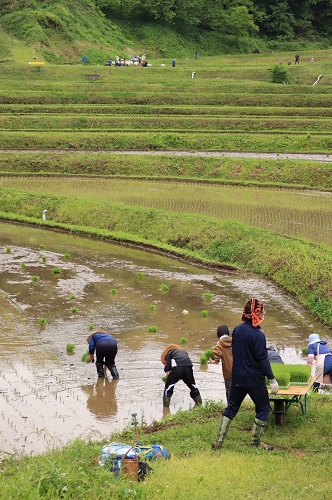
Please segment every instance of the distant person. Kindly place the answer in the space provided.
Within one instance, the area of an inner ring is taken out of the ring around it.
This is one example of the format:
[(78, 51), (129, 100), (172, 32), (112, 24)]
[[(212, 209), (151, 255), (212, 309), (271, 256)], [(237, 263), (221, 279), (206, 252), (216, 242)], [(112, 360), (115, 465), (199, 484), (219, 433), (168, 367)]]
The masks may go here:
[(165, 384), (163, 396), (163, 407), (169, 407), (171, 398), (173, 394), (175, 385), (180, 379), (187, 385), (190, 390), (190, 396), (197, 406), (202, 404), (202, 400), (199, 389), (197, 388), (193, 373), (193, 364), (187, 352), (177, 345), (173, 345), (170, 345), (164, 349), (161, 355), (161, 360), (164, 365), (164, 369), (167, 378)]
[(232, 350), (233, 356), (232, 383), (227, 407), (224, 409), (219, 428), (217, 441), (211, 444), (213, 449), (221, 448), (233, 418), (236, 416), (245, 397), (249, 395), (255, 405), (256, 414), (252, 432), (252, 446), (261, 446), (269, 450), (274, 448), (261, 442), (261, 438), (267, 423), (270, 407), (269, 395), (265, 382), (265, 376), (269, 381), (272, 395), (279, 391), (279, 386), (273, 374), (267, 353), (265, 336), (260, 327), (261, 323), (264, 319), (264, 306), (260, 300), (253, 298), (246, 302), (240, 324), (234, 328), (232, 336)]
[(87, 341), (89, 345), (89, 361), (94, 363), (94, 352), (96, 355), (96, 364), (97, 373), (99, 378), (103, 378), (105, 374), (104, 371), (104, 365), (108, 368), (112, 375), (113, 379), (119, 379), (119, 375), (115, 363), (115, 359), (118, 349), (118, 344), (116, 340), (111, 335), (107, 334), (101, 329), (95, 331), (88, 336)]
[(275, 363), (284, 364), (283, 360), (282, 359), (275, 349), (270, 347), (271, 348), (267, 348), (267, 352), (269, 361), (271, 363)]
[(195, 54), (195, 59), (198, 59), (198, 52), (196, 49)]
[(88, 58), (84, 55), (83, 54), (82, 61), (83, 65), (86, 65), (87, 59)]
[(217, 336), (219, 339), (218, 343), (213, 347), (213, 351), (214, 357), (210, 362), (216, 364), (222, 363), (222, 371), (224, 379), (226, 392), (226, 399), (228, 404), (229, 398), (229, 394), (231, 386), (232, 380), (232, 366), (233, 362), (232, 351), (232, 338), (230, 335), (229, 328), (225, 325), (220, 325), (217, 329)]
[(309, 335), (308, 342), (309, 340), (308, 349), (307, 364), (311, 365), (315, 362), (315, 367), (314, 378), (315, 376), (314, 389), (317, 391), (321, 384), (332, 384), (332, 356), (331, 349), (327, 342), (320, 339), (319, 334), (314, 333)]
[(296, 54), (295, 57), (295, 64), (299, 64), (299, 60), (300, 58), (299, 54)]
[(175, 67), (176, 65), (176, 61), (174, 58), (172, 61), (172, 67)]

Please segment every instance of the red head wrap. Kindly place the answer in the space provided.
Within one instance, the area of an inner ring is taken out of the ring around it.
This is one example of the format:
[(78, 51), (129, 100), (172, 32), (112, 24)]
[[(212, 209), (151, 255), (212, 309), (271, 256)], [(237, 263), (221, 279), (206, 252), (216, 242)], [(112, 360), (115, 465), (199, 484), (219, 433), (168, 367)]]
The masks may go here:
[(243, 322), (250, 319), (251, 321), (253, 326), (256, 327), (264, 320), (264, 307), (262, 303), (262, 302), (255, 298), (252, 298), (246, 302), (241, 320)]

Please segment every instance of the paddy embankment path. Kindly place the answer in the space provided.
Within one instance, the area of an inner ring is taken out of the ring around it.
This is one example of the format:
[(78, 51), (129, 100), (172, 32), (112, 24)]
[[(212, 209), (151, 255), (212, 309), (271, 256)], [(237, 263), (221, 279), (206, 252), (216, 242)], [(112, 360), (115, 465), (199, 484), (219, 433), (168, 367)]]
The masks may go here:
[(156, 151), (146, 150), (107, 150), (93, 149), (75, 150), (46, 148), (26, 149), (0, 149), (0, 153), (11, 152), (20, 153), (43, 152), (53, 152), (68, 154), (77, 154), (81, 153), (88, 154), (99, 153), (97, 154), (110, 153), (116, 155), (151, 155), (156, 156), (160, 155), (179, 156), (206, 157), (246, 158), (259, 159), (286, 160), (298, 160), (320, 162), (332, 162), (332, 151), (331, 154), (306, 153), (274, 153), (235, 151), (190, 151), (168, 150), (160, 150)]

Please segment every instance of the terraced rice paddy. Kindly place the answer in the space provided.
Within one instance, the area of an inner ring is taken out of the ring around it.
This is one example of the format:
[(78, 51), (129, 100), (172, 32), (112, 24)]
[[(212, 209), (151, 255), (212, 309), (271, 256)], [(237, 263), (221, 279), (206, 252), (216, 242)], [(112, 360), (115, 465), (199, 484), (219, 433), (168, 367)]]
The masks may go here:
[[(0, 100), (2, 147), (9, 148), (120, 149), (152, 150), (157, 149), (223, 150), (297, 152), (332, 152), (332, 98), (331, 83), (327, 74), (319, 85), (312, 86), (318, 72), (328, 73), (331, 63), (327, 52), (322, 52), (314, 65), (307, 63), (300, 67), (289, 67), (290, 75), (295, 85), (278, 85), (270, 83), (269, 70), (274, 63), (273, 57), (231, 58), (209, 58), (198, 61), (181, 61), (176, 69), (169, 67), (162, 68), (157, 61), (151, 68), (59, 67), (45, 66), (39, 73), (33, 68), (19, 68), (7, 78), (5, 70)], [(100, 75), (97, 81), (88, 81), (86, 71)], [(190, 78), (194, 68), (196, 78)]]

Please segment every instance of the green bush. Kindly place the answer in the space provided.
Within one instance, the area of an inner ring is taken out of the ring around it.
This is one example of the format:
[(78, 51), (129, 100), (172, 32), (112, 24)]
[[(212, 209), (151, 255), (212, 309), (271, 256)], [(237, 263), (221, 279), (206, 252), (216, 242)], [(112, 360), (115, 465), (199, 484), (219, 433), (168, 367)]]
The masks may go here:
[(281, 65), (275, 65), (274, 67), (269, 69), (269, 70), (271, 74), (271, 82), (274, 83), (282, 84), (290, 82), (289, 81), (289, 75), (287, 69), (285, 68)]

